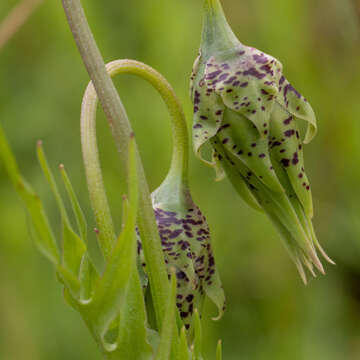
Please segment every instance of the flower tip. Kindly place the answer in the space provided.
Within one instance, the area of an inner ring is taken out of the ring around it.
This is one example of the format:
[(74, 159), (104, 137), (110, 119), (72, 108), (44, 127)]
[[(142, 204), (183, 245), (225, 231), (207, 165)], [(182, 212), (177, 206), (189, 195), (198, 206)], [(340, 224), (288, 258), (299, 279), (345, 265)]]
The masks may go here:
[(100, 234), (99, 233), (99, 229), (97, 228), (95, 228), (93, 229), (96, 235)]
[(65, 166), (64, 168), (64, 164), (60, 163), (62, 164), (59, 164), (59, 168), (60, 170), (64, 170)]
[(134, 132), (131, 132), (129, 137), (131, 138), (129, 139), (134, 139), (135, 137), (135, 136)]
[(42, 140), (38, 140), (37, 142), (37, 146), (38, 148), (42, 147), (43, 143)]

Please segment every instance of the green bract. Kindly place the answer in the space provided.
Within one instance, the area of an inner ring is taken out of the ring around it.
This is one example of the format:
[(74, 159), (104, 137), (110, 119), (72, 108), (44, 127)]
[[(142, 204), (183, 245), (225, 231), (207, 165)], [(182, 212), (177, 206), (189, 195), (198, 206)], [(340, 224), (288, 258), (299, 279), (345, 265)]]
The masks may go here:
[[(303, 264), (314, 274), (313, 265), (324, 273), (323, 267), (316, 253), (316, 248), (331, 262), (318, 243), (312, 225), (313, 207), (309, 181), (304, 169), (303, 150), (303, 143), (308, 143), (316, 134), (316, 119), (312, 108), (305, 98), (284, 77), (281, 63), (276, 59), (254, 48), (245, 46), (238, 41), (227, 23), (220, 4), (218, 0), (206, 0), (205, 17), (200, 55), (195, 62), (191, 79), (191, 96), (194, 106), (193, 140), (196, 153), (204, 161), (216, 169), (219, 180), (225, 173), (241, 197), (254, 208), (264, 210), (279, 231), (304, 281), (306, 277), (303, 268)], [(211, 145), (213, 153), (211, 162), (203, 159), (202, 148), (206, 143)], [(298, 127), (299, 120), (305, 120), (308, 124), (308, 129), (303, 142)]]
[[(169, 271), (174, 268), (176, 272), (177, 282), (177, 295), (176, 304), (186, 329), (191, 328), (194, 309), (202, 309), (203, 301), (206, 294), (217, 306), (219, 310), (218, 320), (225, 309), (225, 298), (219, 275), (215, 266), (215, 259), (212, 249), (209, 229), (206, 219), (198, 207), (193, 201), (187, 185), (175, 183), (168, 178), (152, 195), (154, 209), (166, 263)], [(146, 273), (146, 264), (142, 253), (140, 240), (138, 247), (144, 269)]]

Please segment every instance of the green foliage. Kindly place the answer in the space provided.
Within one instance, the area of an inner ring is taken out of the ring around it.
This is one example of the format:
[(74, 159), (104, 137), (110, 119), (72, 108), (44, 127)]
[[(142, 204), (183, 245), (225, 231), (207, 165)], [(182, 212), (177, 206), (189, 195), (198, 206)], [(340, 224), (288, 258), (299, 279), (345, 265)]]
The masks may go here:
[[(176, 300), (177, 286), (175, 270), (171, 273), (171, 290), (161, 331), (158, 336), (148, 327), (145, 301), (136, 263), (136, 234), (135, 230), (138, 210), (138, 186), (135, 144), (133, 135), (129, 141), (128, 198), (124, 196), (123, 228), (106, 263), (104, 272), (100, 275), (94, 266), (88, 251), (86, 243), (81, 236), (86, 236), (86, 222), (77, 198), (63, 166), (60, 167), (69, 199), (72, 204), (80, 236), (72, 229), (69, 217), (53, 175), (48, 165), (42, 144), (38, 142), (37, 151), (40, 164), (56, 200), (61, 215), (62, 227), (62, 260), (56, 250), (55, 238), (49, 245), (49, 234), (52, 234), (49, 223), (46, 219), (40, 200), (24, 182), (18, 170), (17, 164), (1, 128), (0, 129), (0, 154), (15, 188), (23, 199), (32, 218), (35, 237), (40, 249), (54, 264), (59, 280), (64, 286), (64, 295), (69, 305), (79, 312), (106, 359), (167, 360), (170, 356), (180, 360), (191, 359), (201, 360), (201, 327), (199, 313), (195, 309), (195, 339), (193, 351), (189, 351), (185, 329), (181, 331), (180, 343), (174, 342), (177, 322), (177, 313)], [(35, 232), (40, 223), (42, 232)], [(33, 207), (34, 199), (37, 199), (37, 207)]]

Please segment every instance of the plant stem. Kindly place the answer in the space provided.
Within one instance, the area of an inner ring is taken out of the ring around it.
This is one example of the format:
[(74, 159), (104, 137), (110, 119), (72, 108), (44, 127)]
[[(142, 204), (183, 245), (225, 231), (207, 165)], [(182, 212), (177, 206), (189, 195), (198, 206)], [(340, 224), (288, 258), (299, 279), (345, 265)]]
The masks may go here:
[[(92, 81), (112, 130), (119, 153), (123, 169), (127, 169), (126, 165), (128, 157), (128, 142), (129, 136), (132, 131), (123, 106), (115, 88), (106, 70), (104, 62), (91, 32), (81, 4), (80, 0), (62, 0), (63, 6), (72, 32), (76, 43), (84, 63)], [(169, 284), (160, 240), (153, 210), (149, 191), (142, 164), (138, 155), (139, 196), (140, 194), (138, 224), (143, 243), (144, 252), (157, 321), (159, 328), (161, 328), (163, 318), (169, 292)], [(103, 234), (99, 232), (100, 239), (104, 239)], [(108, 255), (108, 251), (105, 251), (105, 255)], [(113, 241), (110, 237), (109, 242)]]
[[(92, 82), (90, 82), (86, 90), (83, 98), (81, 116), (81, 137), (83, 157), (90, 196), (93, 208), (95, 212), (96, 221), (99, 227), (99, 236), (103, 234), (100, 242), (104, 253), (107, 254), (111, 252), (112, 244), (109, 240), (113, 239), (115, 235), (106, 193), (103, 182), (101, 167), (98, 152), (98, 147), (96, 135), (96, 110), (98, 102), (98, 97)], [(164, 77), (151, 67), (143, 63), (133, 60), (116, 60), (106, 65), (107, 71), (111, 77), (121, 73), (128, 73), (137, 75), (149, 82), (159, 92), (167, 106), (172, 120), (173, 137), (174, 147), (169, 176), (179, 177), (183, 183), (187, 183), (188, 161), (188, 137), (186, 123), (183, 111), (180, 103), (173, 89)]]
[(0, 25), (0, 49), (4, 47), (5, 45), (16, 33), (32, 14), (35, 10), (42, 2), (44, 0), (23, 0), (12, 9), (8, 15), (2, 22)]

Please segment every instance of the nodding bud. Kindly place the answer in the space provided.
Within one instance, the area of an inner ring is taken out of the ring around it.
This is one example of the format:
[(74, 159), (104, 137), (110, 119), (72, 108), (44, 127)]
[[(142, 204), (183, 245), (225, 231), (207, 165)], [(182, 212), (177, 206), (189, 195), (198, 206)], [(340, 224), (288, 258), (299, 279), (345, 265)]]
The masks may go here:
[[(235, 36), (228, 24), (218, 0), (206, 0), (205, 16), (200, 54), (195, 62), (191, 79), (191, 96), (194, 106), (193, 141), (196, 154), (205, 162), (216, 169), (218, 176), (226, 174), (242, 198), (253, 207), (263, 209), (279, 231), (291, 256), (303, 275), (303, 264), (313, 273), (313, 265), (324, 273), (322, 265), (316, 254), (316, 247), (331, 262), (319, 245), (314, 232), (311, 221), (313, 214), (312, 198), (309, 181), (304, 169), (303, 144), (309, 143), (316, 133), (316, 119), (312, 108), (308, 102), (288, 81), (283, 74), (282, 65), (277, 59), (254, 48), (243, 45)], [(211, 160), (205, 160), (202, 155), (202, 148), (207, 143), (212, 145), (213, 155)], [(307, 122), (308, 128), (303, 141), (299, 129), (299, 119)]]
[[(194, 308), (201, 309), (205, 296), (209, 297), (217, 306), (219, 310), (218, 318), (220, 318), (225, 308), (225, 298), (218, 272), (215, 266), (215, 261), (211, 243), (209, 228), (205, 218), (193, 201), (187, 185), (181, 185), (176, 181), (166, 180), (152, 195), (153, 205), (160, 236), (166, 264), (170, 277), (170, 269), (174, 268), (177, 279), (177, 294), (176, 301), (179, 312), (187, 330), (192, 326)], [(140, 240), (138, 246), (138, 251), (145, 274), (146, 272), (146, 265), (143, 255)]]

